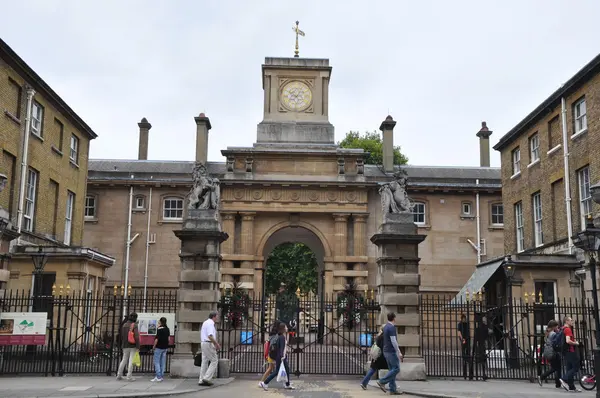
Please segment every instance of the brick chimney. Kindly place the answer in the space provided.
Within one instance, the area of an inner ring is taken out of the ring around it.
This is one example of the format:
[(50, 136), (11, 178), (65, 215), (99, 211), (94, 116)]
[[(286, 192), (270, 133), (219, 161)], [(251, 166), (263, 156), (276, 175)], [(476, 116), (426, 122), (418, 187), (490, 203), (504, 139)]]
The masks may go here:
[(138, 160), (147, 160), (148, 156), (148, 147), (149, 131), (152, 126), (145, 117), (138, 123), (139, 131), (139, 145)]
[(386, 173), (394, 173), (394, 153), (393, 132), (396, 122), (389, 114), (381, 124), (380, 129), (383, 135), (383, 166)]
[(476, 135), (480, 138), (480, 167), (490, 167), (490, 149), (489, 138), (493, 131), (489, 130), (485, 121), (482, 121), (482, 127)]
[(208, 133), (211, 128), (211, 124), (209, 119), (204, 113), (200, 113), (200, 115), (194, 118), (196, 122), (197, 126), (196, 149), (196, 156), (195, 160), (205, 165), (207, 161), (208, 139)]

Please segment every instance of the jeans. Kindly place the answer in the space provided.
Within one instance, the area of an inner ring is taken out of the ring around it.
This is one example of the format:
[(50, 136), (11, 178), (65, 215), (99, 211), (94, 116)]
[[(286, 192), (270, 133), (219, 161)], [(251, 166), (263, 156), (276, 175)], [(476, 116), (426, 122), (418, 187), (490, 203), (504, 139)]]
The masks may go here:
[(362, 381), (361, 383), (363, 386), (367, 386), (372, 377), (377, 373), (377, 370), (373, 368), (369, 368), (369, 369), (366, 375)]
[(122, 377), (124, 369), (126, 364), (128, 364), (128, 369), (127, 376), (129, 379), (132, 375), (133, 367), (133, 359), (137, 350), (136, 346), (131, 348), (123, 348), (123, 356), (122, 360), (119, 365), (117, 373), (117, 376)]
[(154, 360), (155, 374), (157, 379), (163, 379), (166, 365), (166, 357), (167, 349), (154, 348)]
[(568, 385), (570, 390), (574, 390), (575, 388), (574, 382), (574, 378), (578, 371), (580, 363), (579, 358), (577, 352), (568, 352), (564, 354), (564, 358), (566, 365), (566, 372), (563, 379)]
[(541, 380), (544, 380), (553, 373), (555, 374), (555, 386), (560, 388), (561, 384), (560, 382), (562, 365), (559, 353), (555, 353), (554, 357), (550, 361), (550, 369), (540, 375)]
[(271, 381), (277, 377), (279, 370), (280, 367), (282, 362), (287, 375), (286, 387), (290, 385), (290, 374), (289, 365), (286, 357), (282, 359), (276, 361), (276, 365), (273, 372), (268, 376), (264, 383), (264, 384), (268, 385)]
[(385, 377), (379, 380), (379, 384), (385, 385), (389, 383), (389, 388), (390, 392), (397, 392), (396, 377), (400, 371), (400, 363), (398, 355), (395, 351), (394, 353), (385, 352), (383, 354), (387, 362), (389, 371)]

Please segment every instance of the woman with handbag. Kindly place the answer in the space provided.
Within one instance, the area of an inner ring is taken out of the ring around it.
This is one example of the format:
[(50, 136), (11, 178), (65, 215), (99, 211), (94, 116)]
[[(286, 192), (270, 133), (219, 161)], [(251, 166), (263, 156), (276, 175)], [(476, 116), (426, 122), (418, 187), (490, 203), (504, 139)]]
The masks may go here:
[(123, 357), (119, 365), (117, 375), (117, 380), (121, 380), (123, 377), (123, 372), (126, 364), (128, 364), (128, 371), (126, 379), (130, 382), (134, 380), (132, 376), (133, 368), (133, 363), (135, 355), (139, 352), (140, 346), (139, 331), (136, 324), (138, 316), (138, 313), (131, 313), (128, 318), (127, 322), (124, 323), (121, 329), (121, 334)]
[(379, 350), (379, 355), (376, 359), (371, 359), (371, 363), (370, 368), (366, 375), (361, 383), (361, 388), (366, 391), (368, 383), (371, 379), (379, 370), (384, 369), (388, 369), (388, 365), (384, 355), (383, 354), (383, 325), (379, 330), (378, 334), (375, 338), (375, 343)]
[(271, 341), (274, 336), (278, 336), (278, 329), (280, 322), (279, 320), (275, 320), (269, 333), (268, 339), (265, 343), (264, 352), (267, 368), (262, 377), (258, 385), (262, 388), (262, 384), (267, 378), (274, 370), (275, 364), (275, 359), (269, 357), (270, 345)]

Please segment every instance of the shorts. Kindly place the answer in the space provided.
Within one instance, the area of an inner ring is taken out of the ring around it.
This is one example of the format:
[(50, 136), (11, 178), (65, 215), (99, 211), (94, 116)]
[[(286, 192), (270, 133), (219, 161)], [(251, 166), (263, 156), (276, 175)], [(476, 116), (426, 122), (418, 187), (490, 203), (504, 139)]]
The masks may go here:
[(275, 364), (276, 362), (275, 360), (269, 357), (265, 360), (267, 360), (267, 363), (271, 364)]

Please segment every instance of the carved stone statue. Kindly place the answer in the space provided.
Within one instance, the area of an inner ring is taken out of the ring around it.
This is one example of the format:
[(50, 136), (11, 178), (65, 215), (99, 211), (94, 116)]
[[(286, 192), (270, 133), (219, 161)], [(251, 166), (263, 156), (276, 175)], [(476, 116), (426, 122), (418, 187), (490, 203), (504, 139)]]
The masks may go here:
[(220, 181), (216, 178), (210, 177), (204, 164), (197, 162), (193, 170), (193, 185), (188, 197), (189, 202), (188, 209), (214, 209), (218, 211), (220, 199)]
[(382, 184), (379, 189), (381, 197), (382, 210), (384, 215), (390, 213), (395, 214), (406, 213), (410, 213), (413, 211), (414, 203), (409, 198), (406, 192), (407, 180), (406, 173), (402, 171), (394, 174), (394, 180), (388, 183)]

